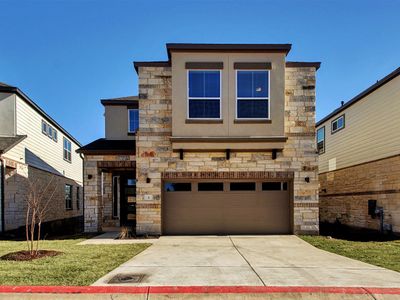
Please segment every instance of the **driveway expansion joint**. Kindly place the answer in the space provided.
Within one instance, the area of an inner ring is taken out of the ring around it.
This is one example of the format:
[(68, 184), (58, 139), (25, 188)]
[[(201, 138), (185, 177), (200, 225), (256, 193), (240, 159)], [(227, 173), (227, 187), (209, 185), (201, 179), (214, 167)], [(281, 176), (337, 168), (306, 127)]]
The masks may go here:
[(266, 287), (266, 285), (262, 278), (261, 277), (256, 271), (245, 257), (239, 250), (238, 248), (234, 243), (231, 237), (232, 236), (229, 236), (229, 240), (230, 240), (233, 246), (239, 254), (246, 262), (251, 269), (256, 275), (262, 283), (264, 287), (265, 285)]

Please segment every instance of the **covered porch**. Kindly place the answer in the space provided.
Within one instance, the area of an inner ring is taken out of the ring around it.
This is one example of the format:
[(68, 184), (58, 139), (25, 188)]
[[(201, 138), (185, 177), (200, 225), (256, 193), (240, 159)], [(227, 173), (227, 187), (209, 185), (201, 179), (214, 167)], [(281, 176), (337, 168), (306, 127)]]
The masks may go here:
[(84, 155), (84, 187), (85, 191), (84, 216), (85, 232), (99, 232), (119, 230), (119, 227), (124, 226), (130, 227), (135, 233), (136, 221), (136, 171), (135, 140), (115, 140), (99, 139), (77, 150)]

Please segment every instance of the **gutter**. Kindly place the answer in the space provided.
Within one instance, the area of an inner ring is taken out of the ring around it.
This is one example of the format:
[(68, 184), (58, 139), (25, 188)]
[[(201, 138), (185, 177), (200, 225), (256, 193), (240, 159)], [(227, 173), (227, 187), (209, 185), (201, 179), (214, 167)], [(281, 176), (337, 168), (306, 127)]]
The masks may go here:
[(0, 187), (1, 191), (0, 195), (0, 199), (1, 213), (0, 211), (1, 217), (1, 225), (0, 232), (4, 232), (5, 230), (5, 222), (4, 218), (5, 214), (4, 207), (5, 199), (5, 190), (4, 192), (5, 183), (4, 160), (3, 160), (0, 155)]
[(80, 158), (81, 156), (82, 162), (82, 209), (83, 217), (82, 232), (86, 231), (85, 230), (85, 188), (84, 179), (85, 181), (84, 174), (84, 157), (82, 153), (79, 153)]

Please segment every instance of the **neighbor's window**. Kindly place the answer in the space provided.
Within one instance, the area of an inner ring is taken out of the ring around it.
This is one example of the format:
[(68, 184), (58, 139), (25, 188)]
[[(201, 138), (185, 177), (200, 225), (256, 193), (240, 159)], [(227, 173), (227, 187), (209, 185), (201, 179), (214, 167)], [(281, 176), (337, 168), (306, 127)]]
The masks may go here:
[(165, 183), (165, 191), (168, 192), (180, 192), (191, 191), (191, 183), (189, 182), (185, 183)]
[(71, 162), (71, 142), (65, 138), (63, 138), (63, 157), (65, 161)]
[(345, 115), (343, 115), (332, 121), (331, 126), (331, 132), (334, 133), (344, 128), (345, 124)]
[(65, 199), (66, 209), (71, 210), (72, 210), (72, 185), (66, 184), (65, 187)]
[(45, 121), (43, 119), (42, 122), (42, 133), (44, 134), (56, 142), (57, 142), (57, 130), (55, 129)]
[(188, 118), (193, 119), (221, 119), (221, 71), (217, 70), (188, 70)]
[(47, 124), (43, 119), (42, 121), (42, 133), (46, 135), (47, 135)]
[(78, 211), (80, 208), (80, 188), (81, 187), (77, 186), (76, 191), (76, 205)]
[(317, 131), (317, 148), (318, 154), (323, 154), (325, 151), (325, 126), (320, 128)]
[(139, 126), (139, 113), (138, 109), (129, 109), (128, 112), (128, 116), (129, 120), (128, 121), (129, 123), (128, 128), (128, 132), (130, 133), (134, 133), (138, 130)]
[(249, 119), (270, 119), (269, 102), (269, 71), (265, 70), (257, 70), (253, 71), (249, 70), (237, 70), (237, 87), (236, 118)]

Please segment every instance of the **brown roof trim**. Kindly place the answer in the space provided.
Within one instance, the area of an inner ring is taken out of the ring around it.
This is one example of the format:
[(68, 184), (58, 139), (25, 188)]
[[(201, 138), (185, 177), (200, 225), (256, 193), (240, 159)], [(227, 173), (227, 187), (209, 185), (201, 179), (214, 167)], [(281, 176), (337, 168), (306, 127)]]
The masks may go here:
[(223, 69), (223, 62), (186, 62), (185, 64), (185, 68), (188, 69), (217, 69), (215, 70)]
[(129, 96), (125, 97), (113, 98), (106, 99), (102, 99), (100, 100), (102, 105), (107, 106), (114, 106), (112, 105), (121, 106), (132, 106), (132, 108), (138, 108), (138, 103), (139, 97), (137, 96)]
[(138, 73), (139, 67), (169, 67), (171, 66), (171, 62), (169, 61), (134, 61), (133, 63), (136, 71), (136, 73)]
[(356, 103), (365, 97), (384, 85), (389, 82), (393, 79), (400, 75), (400, 67), (399, 67), (389, 74), (356, 96), (350, 100), (340, 107), (335, 110), (319, 121), (316, 124), (317, 127), (331, 118), (339, 114), (346, 109), (352, 105)]
[(317, 71), (320, 68), (321, 62), (301, 62), (287, 61), (286, 63), (286, 67), (289, 68), (293, 68), (310, 67), (315, 67)]
[(205, 44), (183, 43), (167, 43), (166, 46), (168, 54), (168, 58), (171, 59), (171, 52), (233, 52), (281, 52), (287, 54), (291, 49), (291, 44)]
[(69, 133), (57, 122), (51, 117), (41, 108), (39, 106), (17, 87), (9, 86), (0, 86), (0, 92), (10, 93), (14, 93), (16, 94), (20, 97), (30, 106), (44, 118), (46, 119), (54, 125), (60, 131), (67, 137), (80, 147), (82, 146), (78, 140), (76, 139)]
[(234, 69), (271, 69), (272, 67), (272, 66), (271, 62), (237, 62), (235, 63), (234, 64)]
[(202, 142), (218, 143), (235, 142), (249, 142), (253, 143), (260, 142), (286, 142), (287, 138), (288, 137), (172, 137), (169, 139), (173, 142), (189, 142), (187, 143), (195, 142), (193, 143)]
[(135, 155), (135, 150), (130, 151), (126, 150), (86, 150), (80, 149), (82, 150), (76, 150), (77, 153), (81, 153), (87, 155)]

